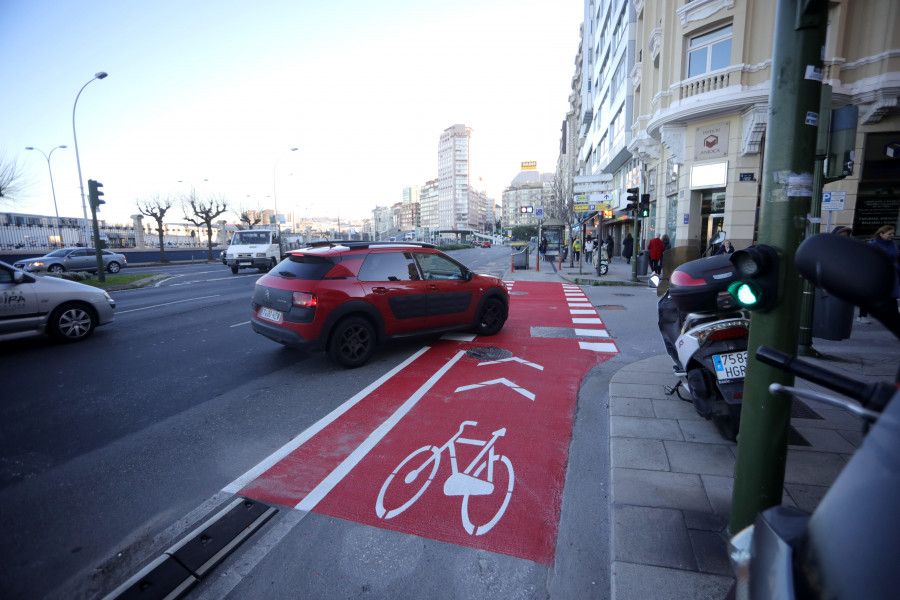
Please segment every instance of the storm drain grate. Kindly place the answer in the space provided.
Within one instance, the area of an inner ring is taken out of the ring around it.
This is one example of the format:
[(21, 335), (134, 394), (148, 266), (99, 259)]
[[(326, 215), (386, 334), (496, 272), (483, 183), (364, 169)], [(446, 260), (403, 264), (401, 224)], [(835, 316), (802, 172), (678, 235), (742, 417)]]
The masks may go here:
[(513, 356), (512, 352), (501, 348), (491, 347), (481, 347), (477, 348), (473, 348), (467, 351), (466, 355), (481, 361), (487, 361), (498, 360), (511, 357)]
[(825, 419), (817, 413), (807, 405), (798, 399), (794, 398), (792, 401), (790, 418), (816, 419), (823, 420)]
[(597, 305), (594, 307), (598, 310), (624, 310), (627, 308), (623, 305), (608, 304), (606, 305)]

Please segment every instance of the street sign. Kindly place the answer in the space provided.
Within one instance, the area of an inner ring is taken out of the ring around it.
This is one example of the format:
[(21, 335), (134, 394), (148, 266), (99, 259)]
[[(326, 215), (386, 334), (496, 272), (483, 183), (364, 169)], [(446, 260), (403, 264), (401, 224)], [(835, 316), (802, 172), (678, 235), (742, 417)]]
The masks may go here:
[(575, 212), (587, 212), (605, 211), (612, 210), (612, 205), (608, 203), (580, 203), (573, 206)]
[(590, 193), (594, 192), (611, 193), (612, 189), (610, 185), (603, 183), (595, 183), (593, 184), (585, 184), (575, 185), (572, 190), (576, 193)]
[(599, 175), (576, 176), (572, 179), (575, 184), (593, 183), (608, 182), (612, 182), (613, 178), (612, 174), (597, 174)]
[(846, 198), (846, 191), (834, 191), (832, 192), (822, 192), (822, 202), (821, 211), (833, 211), (844, 210)]

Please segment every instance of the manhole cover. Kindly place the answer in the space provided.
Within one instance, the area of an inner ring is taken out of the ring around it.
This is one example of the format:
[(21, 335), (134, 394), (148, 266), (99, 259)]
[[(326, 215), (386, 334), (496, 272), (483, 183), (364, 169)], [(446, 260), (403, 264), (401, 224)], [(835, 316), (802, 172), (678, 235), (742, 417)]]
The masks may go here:
[(596, 305), (597, 310), (625, 310), (626, 307), (622, 305)]
[(466, 355), (482, 361), (490, 361), (513, 357), (512, 352), (504, 349), (493, 347), (480, 347), (478, 348), (473, 348), (467, 351)]
[(615, 296), (624, 297), (629, 297), (634, 296), (634, 294), (626, 293), (612, 293), (611, 295)]

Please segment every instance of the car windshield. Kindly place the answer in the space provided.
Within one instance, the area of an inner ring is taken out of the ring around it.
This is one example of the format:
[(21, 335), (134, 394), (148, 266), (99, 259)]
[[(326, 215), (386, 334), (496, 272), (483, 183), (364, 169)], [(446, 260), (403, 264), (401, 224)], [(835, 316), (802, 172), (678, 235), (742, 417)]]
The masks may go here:
[(248, 231), (246, 232), (236, 232), (233, 236), (231, 242), (232, 245), (270, 244), (270, 232), (256, 232)]

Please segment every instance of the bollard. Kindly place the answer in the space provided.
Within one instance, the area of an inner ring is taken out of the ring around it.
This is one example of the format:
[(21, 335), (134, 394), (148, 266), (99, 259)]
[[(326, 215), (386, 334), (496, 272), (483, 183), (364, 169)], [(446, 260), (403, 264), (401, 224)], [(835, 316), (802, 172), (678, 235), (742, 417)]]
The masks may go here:
[(536, 266), (536, 270), (538, 273), (540, 269), (539, 268), (540, 264), (541, 256), (540, 252), (537, 253)]
[(513, 254), (511, 254), (511, 273), (514, 273), (515, 269), (515, 255)]
[(560, 252), (559, 255), (559, 259), (558, 270), (561, 271), (562, 267), (562, 252)]

